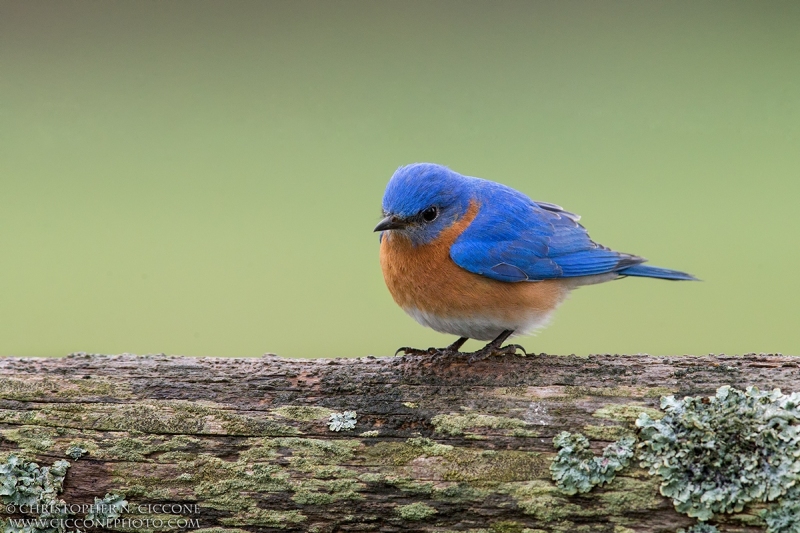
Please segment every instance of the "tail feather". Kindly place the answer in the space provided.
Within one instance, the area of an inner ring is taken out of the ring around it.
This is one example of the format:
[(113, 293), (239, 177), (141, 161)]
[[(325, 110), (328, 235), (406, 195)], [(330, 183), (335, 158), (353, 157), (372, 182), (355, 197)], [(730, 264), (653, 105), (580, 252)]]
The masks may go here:
[(640, 264), (638, 264), (619, 271), (619, 274), (629, 276), (646, 277), (670, 280), (678, 280), (699, 281), (698, 279), (690, 274), (674, 270)]

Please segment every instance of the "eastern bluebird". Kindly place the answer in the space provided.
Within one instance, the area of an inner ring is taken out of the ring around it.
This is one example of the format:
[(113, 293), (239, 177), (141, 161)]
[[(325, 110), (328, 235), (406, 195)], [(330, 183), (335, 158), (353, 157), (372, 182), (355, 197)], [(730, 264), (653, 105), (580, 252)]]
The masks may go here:
[(443, 166), (429, 163), (416, 163), (398, 169), (388, 183), (382, 203), (384, 217), (373, 231), (381, 231), (380, 260), (385, 281), (396, 303), (418, 322), (439, 332), (455, 335), (460, 338), (446, 348), (424, 350), (401, 348), (406, 354), (460, 354), (459, 349), (469, 338), (492, 341), (472, 357), (513, 353), (522, 347), (517, 345), (501, 346), (512, 335), (525, 334), (545, 325), (554, 310), (574, 288), (630, 276), (647, 277), (671, 280), (696, 280), (693, 276), (683, 272), (645, 265), (643, 257), (614, 251), (592, 241), (576, 215), (554, 204), (535, 201), (508, 186), (479, 178), (463, 176)]

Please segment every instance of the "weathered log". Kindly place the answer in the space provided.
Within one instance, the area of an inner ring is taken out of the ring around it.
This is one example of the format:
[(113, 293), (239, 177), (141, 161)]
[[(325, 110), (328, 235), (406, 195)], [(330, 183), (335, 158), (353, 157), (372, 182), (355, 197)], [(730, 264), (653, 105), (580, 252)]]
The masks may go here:
[[(438, 360), (418, 357), (296, 360), (267, 356), (256, 359), (74, 354), (65, 358), (41, 359), (1, 358), (0, 368), (0, 463), (35, 461), (41, 467), (69, 461), (59, 499), (69, 504), (89, 504), (109, 494), (106, 503), (126, 499), (128, 507), (105, 515), (117, 519), (98, 530), (243, 532), (247, 531), (441, 531), (542, 532), (546, 531), (673, 532), (697, 521), (676, 511), (671, 500), (659, 494), (660, 478), (639, 467), (636, 459), (610, 483), (571, 496), (553, 482), (554, 438), (563, 430), (588, 436), (594, 454), (621, 437), (638, 433), (634, 421), (643, 411), (657, 418), (661, 396), (708, 396), (724, 385), (800, 391), (798, 359), (776, 355), (678, 357), (626, 356), (558, 356), (498, 357), (471, 363), (455, 359)], [(739, 512), (714, 515), (720, 531), (764, 531), (758, 503)], [(0, 519), (37, 517), (35, 510), (14, 508), (10, 474), (0, 478), (0, 496), (11, 514), (0, 512)], [(73, 507), (75, 519), (87, 513)]]

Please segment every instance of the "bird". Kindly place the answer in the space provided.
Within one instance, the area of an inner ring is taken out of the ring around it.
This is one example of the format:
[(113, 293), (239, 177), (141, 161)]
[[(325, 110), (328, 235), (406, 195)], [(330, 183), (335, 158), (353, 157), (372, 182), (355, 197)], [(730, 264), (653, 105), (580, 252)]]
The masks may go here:
[(470, 361), (494, 355), (515, 354), (524, 348), (517, 344), (503, 345), (509, 337), (528, 334), (546, 325), (555, 310), (574, 288), (628, 277), (644, 277), (668, 280), (698, 280), (693, 275), (680, 271), (646, 265), (643, 257), (610, 249), (593, 241), (577, 215), (553, 203), (535, 201), (523, 193), (501, 183), (460, 174), (445, 166), (432, 163), (413, 163), (399, 168), (388, 181), (382, 200), (382, 218), (373, 231), (380, 232), (380, 262), (385, 282), (395, 302), (417, 322), (438, 332), (458, 336), (457, 340), (445, 348), (419, 349), (402, 346), (394, 355), (463, 355), (460, 349), (468, 339), (490, 341), (483, 348), (470, 354)]

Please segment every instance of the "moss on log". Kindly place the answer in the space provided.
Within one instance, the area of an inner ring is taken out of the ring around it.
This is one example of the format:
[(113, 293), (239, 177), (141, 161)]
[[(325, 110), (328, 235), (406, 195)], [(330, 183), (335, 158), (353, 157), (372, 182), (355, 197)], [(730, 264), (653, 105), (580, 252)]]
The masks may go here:
[[(71, 507), (57, 519), (95, 517), (95, 530), (239, 532), (286, 531), (463, 531), (501, 533), (541, 532), (676, 532), (679, 528), (743, 532), (784, 531), (764, 520), (764, 511), (783, 495), (712, 515), (706, 525), (676, 510), (673, 500), (661, 495), (662, 478), (641, 467), (630, 446), (641, 432), (635, 420), (648, 420), (650, 434), (661, 416), (661, 397), (713, 396), (721, 386), (800, 391), (799, 359), (774, 355), (678, 357), (624, 356), (562, 357), (558, 356), (500, 357), (469, 364), (461, 360), (433, 360), (419, 357), (297, 360), (267, 356), (256, 359), (77, 354), (61, 359), (0, 358), (0, 466), (0, 495), (7, 511), (0, 514), (8, 529), (12, 520), (42, 516), (35, 509), (19, 507), (25, 501), (62, 502)], [(595, 467), (598, 483), (576, 478), (572, 465)], [(578, 480), (571, 491), (554, 483), (554, 460), (560, 457), (555, 468), (563, 480)], [(25, 478), (26, 487), (52, 487), (33, 496), (19, 492)], [(54, 532), (71, 530), (56, 524)], [(601, 457), (605, 448), (612, 465)]]

